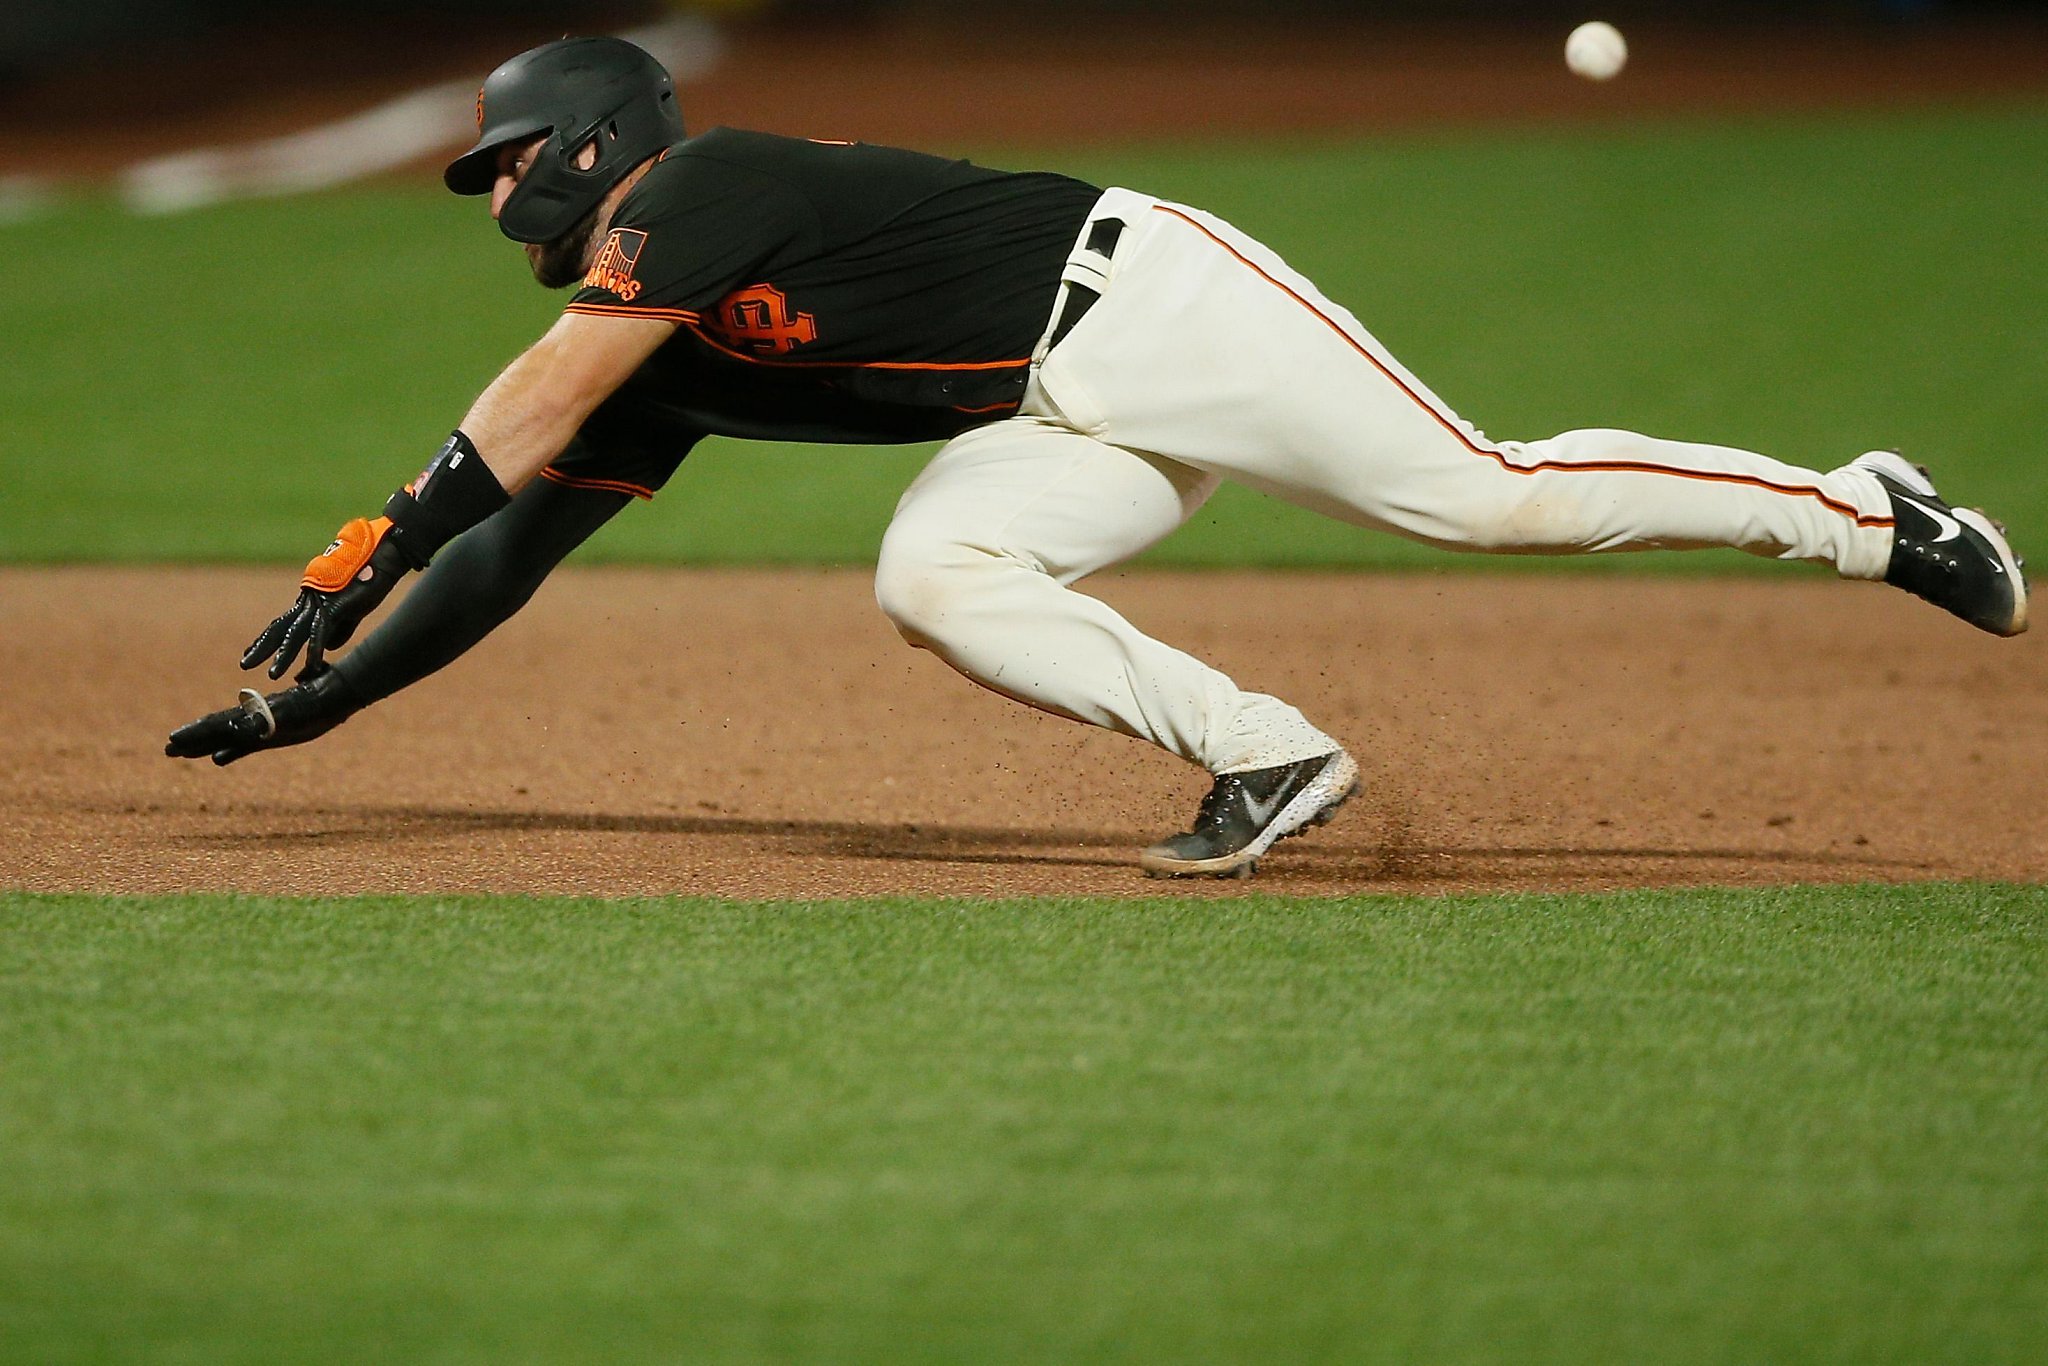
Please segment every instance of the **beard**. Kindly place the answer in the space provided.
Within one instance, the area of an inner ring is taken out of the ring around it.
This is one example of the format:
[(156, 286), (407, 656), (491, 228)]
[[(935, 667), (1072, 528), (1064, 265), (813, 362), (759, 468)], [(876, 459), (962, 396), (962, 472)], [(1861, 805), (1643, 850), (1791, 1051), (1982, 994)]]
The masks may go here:
[(545, 243), (525, 244), (525, 252), (535, 279), (545, 288), (558, 289), (577, 282), (587, 273), (604, 205), (603, 201), (561, 235)]

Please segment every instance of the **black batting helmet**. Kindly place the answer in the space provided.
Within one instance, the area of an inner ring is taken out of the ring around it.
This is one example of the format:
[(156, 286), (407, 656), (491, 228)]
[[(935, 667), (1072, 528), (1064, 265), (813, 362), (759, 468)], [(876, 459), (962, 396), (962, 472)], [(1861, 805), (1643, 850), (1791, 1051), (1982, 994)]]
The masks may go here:
[[(526, 243), (549, 242), (566, 232), (639, 163), (686, 136), (670, 75), (649, 53), (622, 38), (568, 38), (533, 48), (510, 59), (491, 73), (477, 94), (478, 142), (445, 169), (444, 184), (459, 195), (490, 194), (495, 182), (497, 153), (503, 146), (549, 135), (501, 211), (498, 224), (507, 237)], [(596, 161), (587, 171), (575, 168), (576, 153), (589, 142), (596, 144)]]

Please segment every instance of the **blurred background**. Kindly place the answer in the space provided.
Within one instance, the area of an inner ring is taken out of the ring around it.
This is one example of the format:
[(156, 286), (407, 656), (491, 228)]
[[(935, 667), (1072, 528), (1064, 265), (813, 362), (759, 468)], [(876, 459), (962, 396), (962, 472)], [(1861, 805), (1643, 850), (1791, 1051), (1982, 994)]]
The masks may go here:
[[(418, 465), (502, 364), (549, 324), (563, 298), (535, 289), (479, 205), (441, 191), (437, 168), (472, 136), (476, 86), (506, 56), (566, 33), (624, 32), (658, 54), (677, 77), (688, 122), (894, 143), (1138, 188), (1212, 209), (1267, 241), (1353, 310), (1448, 402), (1499, 438), (1601, 424), (1738, 445), (1825, 468), (1871, 446), (1908, 446), (2018, 526), (2048, 525), (2048, 478), (2032, 451), (2047, 420), (2037, 366), (2048, 349), (2048, 16), (2039, 0), (1289, 0), (355, 0), (3, 0), (0, 10), (0, 414), (0, 559), (293, 560)], [(598, 560), (862, 562), (927, 449), (747, 448), (714, 440), (688, 461), (653, 516), (622, 517), (583, 553)], [(1501, 567), (1504, 561), (1447, 557), (1229, 491), (1154, 554), (1169, 563)], [(1632, 54), (1619, 79), (1594, 85), (1565, 71), (1564, 36), (1590, 16), (1620, 24)], [(1707, 555), (1628, 559), (1661, 572), (1748, 567)], [(263, 490), (223, 526), (212, 499), (222, 481)]]
[[(368, 22), (420, 25), (464, 21), (487, 26), (524, 20), (568, 23), (612, 20), (637, 8), (629, 4), (581, 3), (573, 0), (202, 0), (13, 0), (0, 17), (0, 60), (16, 71), (85, 54), (99, 55), (140, 44), (186, 41), (211, 33), (293, 23), (351, 24)], [(1270, 22), (1282, 13), (1290, 20), (1558, 22), (1588, 17), (1585, 6), (1566, 0), (1290, 0), (1279, 6), (1268, 0), (703, 0), (670, 8), (773, 21), (852, 23), (889, 19), (971, 23), (1093, 14), (1176, 20), (1198, 15)], [(1728, 18), (1846, 21), (1927, 17), (2038, 8), (2025, 0), (1695, 0), (1682, 6), (1655, 0), (1611, 0), (1598, 6), (1602, 18), (1621, 21), (1683, 17), (1695, 23)]]
[[(1656, 108), (1891, 100), (2048, 86), (2043, 0), (1601, 0), (1062, 0), (240, 0), (11, 0), (0, 8), (0, 117), (21, 133), (0, 146), (0, 175), (75, 178), (108, 174), (149, 155), (288, 132), (354, 114), (440, 81), (473, 87), (498, 59), (565, 33), (636, 31), (664, 51), (703, 118), (815, 133), (819, 122), (862, 136), (987, 142), (1047, 135), (1103, 141), (1129, 134), (1350, 127), (1531, 112), (1607, 116)], [(1595, 10), (1638, 37), (1637, 74), (1588, 104), (1554, 60), (1563, 33)], [(465, 131), (441, 106), (410, 110), (413, 129), (393, 155), (427, 139), (451, 146)], [(1154, 73), (1132, 91), (1120, 79), (1132, 67)]]

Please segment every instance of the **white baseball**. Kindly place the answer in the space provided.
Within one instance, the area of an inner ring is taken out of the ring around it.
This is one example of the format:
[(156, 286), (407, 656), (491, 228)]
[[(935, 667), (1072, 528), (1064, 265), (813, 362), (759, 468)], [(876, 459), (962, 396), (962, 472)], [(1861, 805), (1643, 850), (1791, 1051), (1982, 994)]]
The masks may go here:
[(1567, 65), (1572, 72), (1588, 80), (1603, 81), (1610, 79), (1621, 71), (1627, 61), (1627, 45), (1621, 33), (1611, 23), (1592, 21), (1580, 25), (1572, 31), (1566, 43), (1565, 54)]

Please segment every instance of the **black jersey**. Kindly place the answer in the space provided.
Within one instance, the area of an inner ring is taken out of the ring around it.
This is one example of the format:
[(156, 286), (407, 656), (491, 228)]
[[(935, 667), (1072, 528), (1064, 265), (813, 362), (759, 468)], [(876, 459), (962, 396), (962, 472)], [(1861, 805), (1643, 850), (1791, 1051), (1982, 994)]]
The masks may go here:
[(1002, 172), (904, 150), (716, 128), (668, 149), (620, 202), (609, 233), (569, 312), (671, 320), (678, 330), (587, 423), (581, 441), (548, 471), (561, 481), (643, 493), (663, 483), (692, 444), (705, 433), (782, 440), (874, 443), (944, 438), (1014, 412), (1025, 390), (1032, 347), (1047, 325), (1064, 262), (1101, 190), (1057, 174)]

